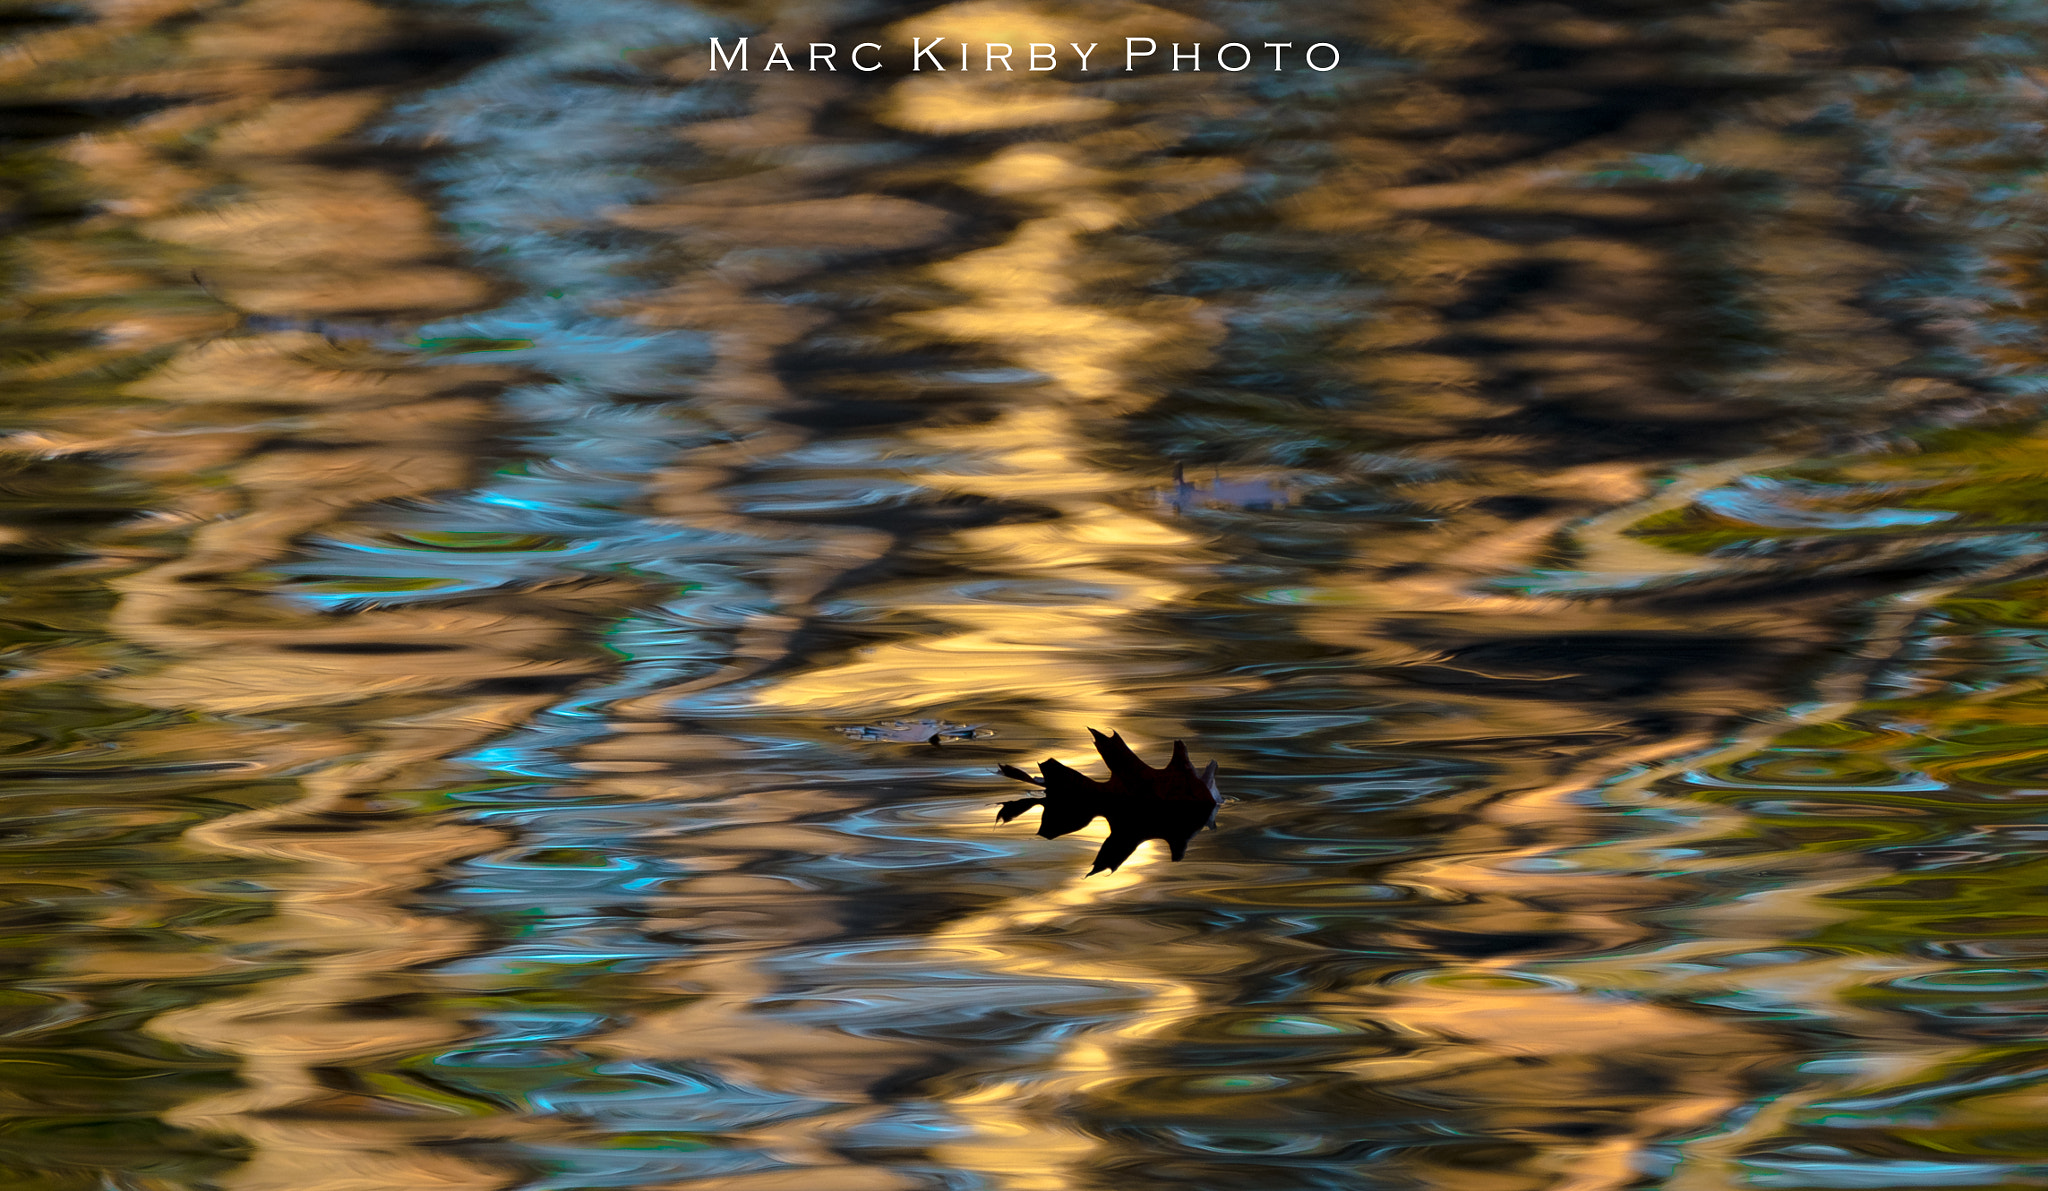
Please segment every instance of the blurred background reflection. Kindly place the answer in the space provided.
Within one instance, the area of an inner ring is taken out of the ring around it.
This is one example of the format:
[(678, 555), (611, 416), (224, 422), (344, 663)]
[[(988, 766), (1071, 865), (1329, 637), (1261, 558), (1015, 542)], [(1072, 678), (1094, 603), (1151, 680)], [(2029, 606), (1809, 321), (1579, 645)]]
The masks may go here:
[[(6, 991), (0, 1185), (27, 1191), (1721, 1191), (2048, 1186), (2048, 679), (2048, 122), (2048, 13), (2026, 0), (1101, 1), (656, 0), (5, 0), (0, 74), (6, 402), (0, 468)], [(1118, 872), (1083, 877), (1102, 825), (1050, 842), (993, 824), (1003, 765), (1054, 758), (1100, 775), (1086, 728), (1220, 760), (1228, 805), (1178, 865), (1149, 843)], [(708, 37), (774, 42), (1330, 42), (1340, 69), (713, 73)]]

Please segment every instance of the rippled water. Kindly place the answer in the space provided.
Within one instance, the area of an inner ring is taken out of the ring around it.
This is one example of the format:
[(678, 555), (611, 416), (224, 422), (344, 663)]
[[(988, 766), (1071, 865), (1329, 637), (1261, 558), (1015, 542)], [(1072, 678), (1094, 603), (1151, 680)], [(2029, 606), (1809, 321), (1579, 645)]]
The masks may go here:
[[(7, 981), (0, 1185), (31, 1191), (1143, 1191), (1568, 1191), (2040, 1186), (2048, 1183), (2048, 820), (2048, 347), (2048, 10), (2017, 0), (1114, 3), (596, 0), (10, 0), (0, 76), (7, 248), (3, 507)], [(970, 41), (1327, 40), (1345, 53), (1333, 72), (712, 74), (705, 38), (905, 42), (912, 35)], [(1025, 791), (994, 768), (1054, 757), (1099, 775), (1086, 728), (1220, 760), (1228, 805), (1178, 865), (1149, 845), (1117, 873), (1083, 877), (1102, 826), (1048, 843), (993, 810)]]

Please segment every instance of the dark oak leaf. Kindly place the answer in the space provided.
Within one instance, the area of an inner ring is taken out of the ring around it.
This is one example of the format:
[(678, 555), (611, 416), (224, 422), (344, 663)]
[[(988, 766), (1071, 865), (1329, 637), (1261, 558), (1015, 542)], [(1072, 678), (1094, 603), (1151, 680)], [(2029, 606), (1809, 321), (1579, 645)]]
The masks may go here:
[(1090, 728), (1096, 748), (1111, 772), (1107, 780), (1096, 780), (1052, 758), (1041, 763), (1039, 778), (1009, 764), (998, 767), (1003, 775), (1041, 787), (1045, 795), (1006, 802), (998, 809), (998, 823), (1006, 823), (1034, 807), (1043, 810), (1038, 835), (1049, 840), (1082, 829), (1101, 816), (1109, 822), (1110, 834), (1098, 852), (1089, 874), (1116, 870), (1145, 840), (1158, 839), (1167, 843), (1173, 860), (1183, 859), (1187, 843), (1198, 830), (1212, 826), (1221, 799), (1216, 783), (1217, 764), (1212, 760), (1201, 772), (1194, 768), (1184, 741), (1175, 741), (1173, 756), (1164, 768), (1154, 768), (1139, 758), (1118, 733), (1107, 735)]

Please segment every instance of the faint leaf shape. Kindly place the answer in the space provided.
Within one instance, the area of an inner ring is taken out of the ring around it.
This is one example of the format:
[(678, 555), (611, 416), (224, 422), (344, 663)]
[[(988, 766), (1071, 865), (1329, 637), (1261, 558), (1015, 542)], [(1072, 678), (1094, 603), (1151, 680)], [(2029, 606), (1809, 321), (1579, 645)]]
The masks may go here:
[(1038, 835), (1049, 840), (1082, 829), (1100, 815), (1109, 822), (1110, 834), (1098, 851), (1088, 875), (1118, 869), (1145, 840), (1158, 839), (1167, 843), (1173, 860), (1183, 859), (1187, 843), (1197, 831), (1213, 825), (1221, 799), (1216, 782), (1217, 764), (1212, 760), (1202, 771), (1195, 770), (1184, 741), (1175, 740), (1173, 756), (1163, 769), (1144, 763), (1117, 734), (1106, 735), (1090, 728), (1096, 748), (1112, 774), (1106, 782), (1093, 779), (1052, 758), (1042, 762), (1038, 779), (1009, 764), (998, 767), (1003, 775), (1044, 788), (1045, 795), (1004, 802), (998, 810), (997, 821), (1003, 824), (1036, 807), (1043, 811)]
[(1173, 491), (1158, 493), (1159, 503), (1180, 513), (1192, 508), (1274, 509), (1287, 507), (1291, 502), (1288, 490), (1265, 479), (1247, 480), (1225, 479), (1219, 475), (1206, 484), (1190, 483), (1185, 477), (1184, 468), (1176, 467)]
[(871, 725), (844, 727), (837, 729), (853, 740), (871, 742), (922, 743), (937, 745), (947, 739), (968, 740), (995, 734), (977, 725), (962, 724), (926, 718), (917, 720), (894, 720)]

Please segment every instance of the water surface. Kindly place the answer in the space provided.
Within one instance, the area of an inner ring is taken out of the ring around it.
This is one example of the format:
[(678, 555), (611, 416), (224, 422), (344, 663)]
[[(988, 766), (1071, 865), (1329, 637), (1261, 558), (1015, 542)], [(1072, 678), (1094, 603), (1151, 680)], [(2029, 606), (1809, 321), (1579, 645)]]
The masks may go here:
[[(2048, 33), (2037, 5), (1653, 0), (1320, 4), (589, 0), (105, 0), (5, 8), (6, 404), (0, 554), (6, 582), (7, 1031), (0, 1167), (22, 1191), (1378, 1191), (1575, 1191), (2037, 1186), (2048, 1182), (2048, 915), (2039, 912), (2048, 790), (2048, 423), (2043, 422)], [(1220, 761), (1229, 805), (1179, 865), (1148, 848), (1117, 873), (1083, 877), (1101, 828), (1047, 843), (993, 811), (1023, 791), (994, 768), (1054, 757), (1098, 774), (1087, 727)], [(1331, 72), (711, 73), (704, 39), (907, 41), (1329, 41), (1345, 59)]]

